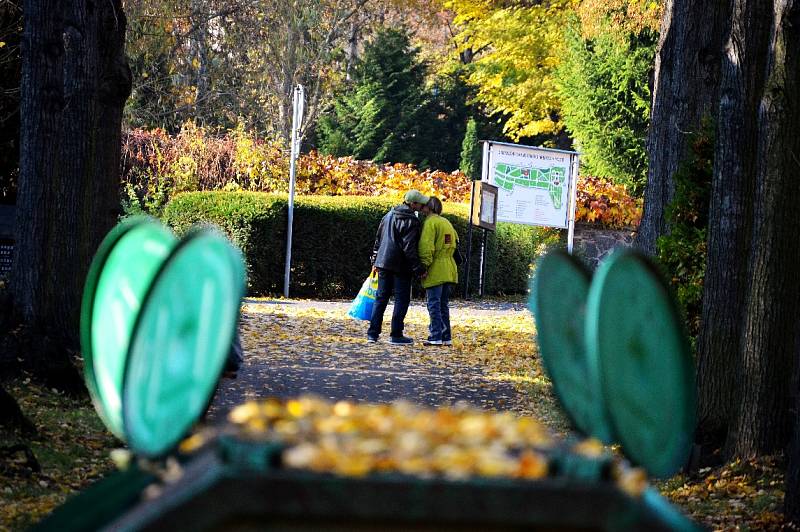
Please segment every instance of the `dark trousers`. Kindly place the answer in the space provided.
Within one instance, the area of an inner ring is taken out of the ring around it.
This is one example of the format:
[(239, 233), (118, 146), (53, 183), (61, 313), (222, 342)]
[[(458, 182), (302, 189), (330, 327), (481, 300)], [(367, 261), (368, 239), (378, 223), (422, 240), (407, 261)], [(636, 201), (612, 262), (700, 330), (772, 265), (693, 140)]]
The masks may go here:
[(452, 335), (450, 326), (449, 307), (449, 298), (450, 286), (448, 283), (426, 288), (427, 306), (430, 321), (429, 328), (429, 336), (428, 340), (439, 341), (452, 341)]
[(404, 326), (404, 320), (410, 303), (411, 291), (411, 274), (404, 274), (383, 270), (378, 270), (378, 287), (371, 317), (368, 335), (377, 338), (381, 332), (384, 313), (390, 298), (394, 293), (394, 308), (391, 323), (391, 329), (390, 336), (398, 338), (403, 336)]
[(241, 367), (243, 363), (243, 351), (239, 331), (237, 327), (234, 337), (230, 351), (229, 351), (225, 366), (225, 371), (238, 371)]

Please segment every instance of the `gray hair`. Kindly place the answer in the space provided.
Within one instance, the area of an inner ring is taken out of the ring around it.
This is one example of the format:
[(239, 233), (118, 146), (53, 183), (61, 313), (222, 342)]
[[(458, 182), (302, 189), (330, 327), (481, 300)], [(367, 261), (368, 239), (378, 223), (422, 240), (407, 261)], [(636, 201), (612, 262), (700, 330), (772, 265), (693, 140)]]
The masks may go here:
[(438, 215), (442, 214), (443, 205), (441, 201), (436, 196), (431, 196), (427, 204), (431, 211)]

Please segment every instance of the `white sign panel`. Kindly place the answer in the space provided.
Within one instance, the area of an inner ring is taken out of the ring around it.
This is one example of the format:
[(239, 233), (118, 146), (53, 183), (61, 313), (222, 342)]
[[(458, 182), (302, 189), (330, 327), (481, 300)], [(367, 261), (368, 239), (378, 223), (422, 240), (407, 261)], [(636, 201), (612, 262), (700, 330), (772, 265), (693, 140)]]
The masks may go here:
[(485, 180), (498, 187), (498, 206), (497, 221), (562, 228), (568, 228), (571, 208), (571, 184), (573, 177), (573, 161), (577, 153), (501, 143), (488, 142), (488, 166), (484, 160)]
[(495, 223), (494, 208), (494, 194), (490, 192), (486, 191), (482, 191), (482, 198), (481, 203), (483, 207), (481, 211), (480, 217), (480, 221), (486, 223), (490, 224)]

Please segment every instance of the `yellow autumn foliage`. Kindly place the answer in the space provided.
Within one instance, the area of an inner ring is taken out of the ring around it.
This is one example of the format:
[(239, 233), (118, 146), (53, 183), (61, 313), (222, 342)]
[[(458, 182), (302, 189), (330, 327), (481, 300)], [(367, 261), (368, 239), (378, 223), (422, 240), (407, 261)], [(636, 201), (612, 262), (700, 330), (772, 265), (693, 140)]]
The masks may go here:
[(471, 50), (476, 59), (468, 66), (469, 72), (467, 81), (477, 89), (476, 99), (494, 113), (502, 115), (505, 119), (504, 132), (515, 139), (545, 133), (557, 132), (562, 127), (558, 118), (559, 105), (552, 73), (559, 61), (563, 45), (562, 29), (577, 4), (576, 0), (555, 0), (532, 5), (506, 7), (490, 1), (474, 2), (466, 0), (447, 0), (444, 5), (455, 13), (454, 23), (460, 31), (455, 38), (459, 51)]

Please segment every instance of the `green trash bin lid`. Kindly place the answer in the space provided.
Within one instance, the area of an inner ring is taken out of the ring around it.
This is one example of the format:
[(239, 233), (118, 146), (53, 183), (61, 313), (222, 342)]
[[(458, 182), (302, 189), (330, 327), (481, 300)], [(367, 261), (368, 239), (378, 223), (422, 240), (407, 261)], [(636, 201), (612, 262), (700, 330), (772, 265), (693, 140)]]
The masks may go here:
[(582, 263), (561, 249), (546, 254), (537, 265), (535, 274), (531, 282), (531, 295), (529, 299), (529, 307), (535, 318), (540, 354), (557, 396), (575, 427), (584, 434), (593, 436), (607, 443), (612, 440), (611, 428), (602, 398), (599, 382), (588, 367), (584, 337), (586, 304), (589, 290), (591, 274)]
[(232, 344), (238, 320), (244, 288), (245, 271), (241, 255), (222, 234), (208, 227), (192, 232), (183, 238), (164, 263), (144, 301), (131, 342), (124, 379), (122, 396), (124, 429), (129, 446), (140, 455), (158, 457), (170, 451), (208, 407)]
[(177, 238), (156, 220), (148, 217), (134, 217), (124, 221), (111, 230), (100, 245), (90, 267), (83, 293), (80, 330), (85, 380), (96, 409), (107, 427), (118, 437), (123, 439), (121, 395), (124, 368), (131, 336), (145, 294), (160, 267), (177, 242)]
[(617, 251), (599, 267), (590, 290), (586, 316), (587, 352), (591, 367), (599, 379), (613, 429), (629, 459), (642, 466), (654, 477), (672, 476), (686, 462), (691, 445), (695, 424), (696, 395), (692, 359), (681, 319), (668, 287), (655, 267), (646, 257), (631, 250)]

